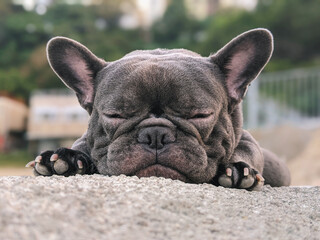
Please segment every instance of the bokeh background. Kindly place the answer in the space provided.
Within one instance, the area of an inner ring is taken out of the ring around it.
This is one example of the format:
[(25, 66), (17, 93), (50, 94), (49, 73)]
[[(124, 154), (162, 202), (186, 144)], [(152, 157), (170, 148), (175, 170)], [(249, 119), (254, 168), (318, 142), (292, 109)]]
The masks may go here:
[(259, 78), (251, 84), (243, 106), (245, 125), (259, 141), (261, 145), (274, 151), (287, 162), (292, 172), (293, 185), (320, 185), (320, 11), (320, 0), (119, 0), (1, 0), (0, 5), (0, 175), (30, 175), (32, 171), (22, 167), (44, 149), (53, 149), (59, 146), (70, 147), (73, 141), (85, 131), (88, 118), (87, 113), (79, 107), (74, 94), (68, 90), (54, 74), (47, 63), (45, 48), (49, 39), (55, 36), (63, 36), (72, 38), (84, 44), (97, 55), (108, 61), (116, 60), (132, 50), (139, 49), (166, 48), (187, 48), (206, 56), (216, 51), (238, 34), (253, 28), (261, 27), (268, 28), (274, 35), (275, 47), (273, 57)]

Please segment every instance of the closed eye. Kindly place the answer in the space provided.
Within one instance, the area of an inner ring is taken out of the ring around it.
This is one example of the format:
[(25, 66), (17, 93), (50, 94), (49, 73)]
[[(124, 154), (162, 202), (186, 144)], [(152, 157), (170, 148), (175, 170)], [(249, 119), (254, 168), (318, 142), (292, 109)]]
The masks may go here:
[(193, 120), (191, 119), (197, 120), (197, 119), (201, 120), (202, 119), (206, 119), (210, 117), (211, 116), (213, 116), (213, 113), (211, 112), (201, 112), (199, 113), (195, 113), (195, 114), (190, 116), (188, 119)]
[(121, 115), (116, 113), (109, 114), (105, 113), (104, 115), (108, 118), (118, 119), (116, 118), (120, 119), (118, 118), (123, 119), (125, 118)]
[(191, 117), (191, 119), (202, 118), (206, 118), (210, 116), (211, 115), (213, 114), (209, 113), (211, 114), (198, 113), (200, 114), (197, 114)]

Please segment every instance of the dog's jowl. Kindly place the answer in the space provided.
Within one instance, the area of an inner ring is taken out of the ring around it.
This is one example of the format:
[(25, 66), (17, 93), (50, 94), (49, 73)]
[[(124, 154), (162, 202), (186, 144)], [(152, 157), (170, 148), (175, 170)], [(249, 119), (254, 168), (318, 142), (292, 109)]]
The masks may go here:
[(143, 177), (155, 176), (181, 180), (192, 183), (211, 183), (217, 185), (254, 190), (259, 190), (265, 184), (276, 186), (290, 185), (290, 174), (285, 164), (270, 152), (260, 147), (250, 134), (242, 128), (241, 102), (251, 81), (255, 79), (268, 61), (273, 51), (273, 39), (271, 33), (264, 29), (255, 29), (237, 36), (216, 53), (205, 58), (193, 52), (182, 49), (167, 50), (163, 49), (134, 51), (113, 62), (107, 62), (97, 57), (84, 46), (73, 40), (62, 37), (53, 38), (48, 44), (47, 49), (49, 63), (55, 72), (67, 86), (75, 91), (81, 106), (87, 110), (90, 115), (88, 130), (81, 138), (76, 141), (71, 149), (63, 148), (44, 152), (28, 165), (33, 167), (36, 175), (51, 175), (55, 174), (67, 176), (81, 174), (125, 175)]

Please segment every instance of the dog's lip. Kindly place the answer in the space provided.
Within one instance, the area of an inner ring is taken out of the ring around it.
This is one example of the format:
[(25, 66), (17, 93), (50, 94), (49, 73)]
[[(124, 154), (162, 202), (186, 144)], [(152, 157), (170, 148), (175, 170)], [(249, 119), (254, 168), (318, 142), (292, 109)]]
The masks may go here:
[(134, 175), (138, 176), (139, 178), (142, 177), (152, 177), (150, 176), (162, 177), (171, 179), (175, 180), (179, 180), (181, 181), (190, 183), (191, 181), (185, 175), (178, 171), (172, 168), (159, 164), (153, 164), (136, 172)]

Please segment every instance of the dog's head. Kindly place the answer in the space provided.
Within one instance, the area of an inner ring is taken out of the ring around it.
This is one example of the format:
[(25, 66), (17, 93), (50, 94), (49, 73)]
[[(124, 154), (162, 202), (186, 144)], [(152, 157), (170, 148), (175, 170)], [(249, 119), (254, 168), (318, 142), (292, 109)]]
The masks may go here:
[(242, 123), (239, 105), (250, 82), (255, 79), (270, 58), (273, 48), (272, 34), (264, 29), (255, 29), (238, 36), (216, 53), (204, 58), (193, 52), (184, 49), (135, 51), (114, 62), (107, 62), (98, 58), (84, 46), (70, 39), (59, 37), (52, 39), (48, 44), (48, 57), (51, 67), (67, 86), (75, 91), (80, 103), (91, 115), (88, 131), (88, 147), (91, 151), (91, 156), (100, 174), (115, 175), (160, 176), (190, 182), (208, 182), (215, 176), (218, 164), (228, 162), (240, 138)]

